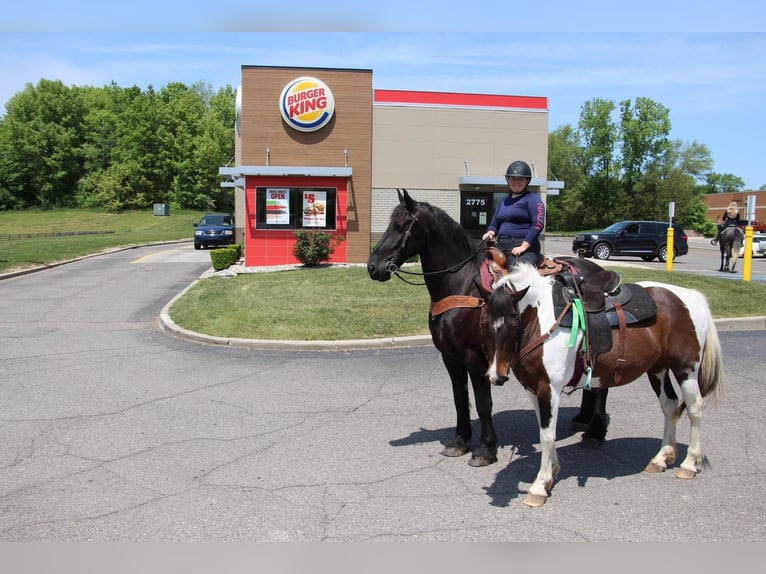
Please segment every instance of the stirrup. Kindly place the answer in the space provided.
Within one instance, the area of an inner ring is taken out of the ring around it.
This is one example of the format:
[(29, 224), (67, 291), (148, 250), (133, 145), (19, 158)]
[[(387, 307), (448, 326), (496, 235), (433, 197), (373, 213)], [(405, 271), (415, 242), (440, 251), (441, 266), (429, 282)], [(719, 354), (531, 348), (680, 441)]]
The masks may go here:
[(712, 239), (710, 243), (712, 244), (710, 245), (716, 245), (718, 241), (715, 237), (714, 239)]

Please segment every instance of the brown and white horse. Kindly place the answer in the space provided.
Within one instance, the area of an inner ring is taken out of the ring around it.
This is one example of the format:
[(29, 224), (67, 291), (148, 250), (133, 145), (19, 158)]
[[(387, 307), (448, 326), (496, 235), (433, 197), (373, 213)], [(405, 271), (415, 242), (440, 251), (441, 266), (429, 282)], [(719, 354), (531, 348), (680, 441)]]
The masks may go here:
[[(625, 340), (595, 358), (590, 384), (594, 388), (607, 388), (634, 381), (646, 372), (665, 418), (661, 447), (645, 468), (649, 472), (661, 472), (674, 463), (676, 456), (676, 425), (685, 410), (691, 423), (687, 455), (675, 475), (680, 478), (693, 478), (701, 470), (704, 460), (700, 439), (700, 427), (703, 398), (722, 387), (722, 353), (715, 325), (705, 297), (699, 291), (653, 282), (641, 282), (641, 286), (656, 304), (656, 316), (623, 329)], [(482, 323), (482, 335), (489, 360), (488, 377), (493, 384), (502, 384), (513, 375), (528, 392), (539, 422), (541, 459), (539, 471), (524, 501), (529, 507), (545, 504), (559, 467), (555, 446), (556, 424), (562, 388), (573, 378), (581, 347), (584, 332), (571, 333), (572, 329), (560, 326), (552, 298), (553, 282), (527, 265), (521, 265), (498, 283), (490, 296)], [(676, 382), (675, 387), (670, 376), (671, 372)]]

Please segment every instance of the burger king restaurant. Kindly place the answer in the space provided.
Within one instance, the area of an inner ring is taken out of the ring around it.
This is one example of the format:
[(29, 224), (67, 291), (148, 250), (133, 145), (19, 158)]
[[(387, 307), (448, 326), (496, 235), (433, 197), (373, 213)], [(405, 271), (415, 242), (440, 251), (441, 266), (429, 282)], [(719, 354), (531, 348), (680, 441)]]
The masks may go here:
[(384, 233), (392, 210), (398, 202), (397, 188), (406, 188), (413, 198), (442, 207), (473, 237), (481, 236), (498, 202), (508, 193), (504, 175), (508, 163), (521, 158), (534, 169), (530, 187), (545, 197), (561, 190), (562, 182), (546, 181), (547, 163), (548, 109), (546, 97), (373, 89), (373, 70), (244, 66), (236, 100), (235, 153), (232, 165), (219, 168), (219, 174), (227, 180), (221, 184), (234, 190), (237, 241), (244, 244), (245, 266), (256, 266), (298, 263), (293, 253), (297, 229), (320, 230), (340, 238), (330, 261), (337, 263), (362, 263), (367, 261), (372, 244)]

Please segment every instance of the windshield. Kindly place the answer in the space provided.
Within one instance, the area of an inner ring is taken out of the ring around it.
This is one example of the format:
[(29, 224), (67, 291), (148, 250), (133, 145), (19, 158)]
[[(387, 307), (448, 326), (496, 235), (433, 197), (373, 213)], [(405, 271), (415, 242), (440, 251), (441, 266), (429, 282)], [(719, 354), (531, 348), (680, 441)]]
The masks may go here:
[(611, 225), (606, 228), (602, 230), (602, 232), (609, 233), (615, 233), (621, 229), (624, 225), (624, 222), (620, 222)]
[(199, 225), (208, 226), (228, 226), (233, 224), (231, 216), (219, 215), (211, 215), (203, 218)]

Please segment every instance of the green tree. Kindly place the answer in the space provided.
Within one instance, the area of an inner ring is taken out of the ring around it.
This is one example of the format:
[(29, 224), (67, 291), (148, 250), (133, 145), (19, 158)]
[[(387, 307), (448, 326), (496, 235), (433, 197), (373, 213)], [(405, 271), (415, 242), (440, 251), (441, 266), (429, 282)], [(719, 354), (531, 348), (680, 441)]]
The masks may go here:
[(587, 102), (582, 106), (578, 127), (583, 144), (582, 165), (587, 181), (583, 183), (581, 193), (583, 205), (588, 207), (582, 214), (581, 224), (584, 228), (601, 227), (613, 221), (618, 214), (622, 196), (619, 184), (619, 163), (616, 158), (616, 147), (618, 139), (618, 130), (611, 116), (616, 107), (613, 102), (597, 98)]
[(19, 208), (32, 207), (50, 208), (73, 205), (76, 182), (84, 172), (81, 154), (83, 118), (85, 114), (82, 89), (65, 87), (60, 81), (40, 80), (37, 85), (27, 84), (25, 90), (12, 97), (6, 105), (6, 116), (2, 119), (3, 127), (0, 133), (3, 139), (4, 169), (0, 177), (0, 187), (14, 200), (5, 200)]
[(705, 185), (706, 193), (727, 193), (744, 191), (745, 186), (745, 182), (739, 177), (732, 174), (721, 174), (710, 172), (707, 176)]

